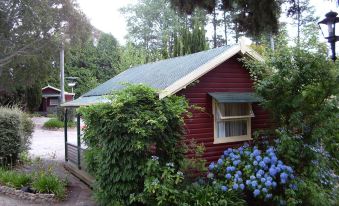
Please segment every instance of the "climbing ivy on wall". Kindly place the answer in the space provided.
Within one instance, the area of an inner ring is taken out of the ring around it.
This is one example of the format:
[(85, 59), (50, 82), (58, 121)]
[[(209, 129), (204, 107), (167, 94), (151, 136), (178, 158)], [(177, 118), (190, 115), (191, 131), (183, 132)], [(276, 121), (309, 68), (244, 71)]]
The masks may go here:
[(183, 127), (184, 123), (183, 117), (187, 113), (188, 103), (183, 97), (172, 96), (159, 100), (157, 92), (151, 88), (141, 85), (128, 85), (125, 89), (114, 94), (110, 97), (111, 101), (110, 103), (101, 104), (80, 108), (79, 111), (83, 116), (86, 126), (85, 131), (84, 140), (88, 147), (86, 158), (89, 171), (94, 175), (96, 180), (95, 193), (96, 198), (101, 205), (127, 205), (130, 194), (142, 192), (147, 161), (151, 155), (157, 155), (164, 161), (177, 163), (184, 158), (184, 147), (182, 143), (184, 131)]

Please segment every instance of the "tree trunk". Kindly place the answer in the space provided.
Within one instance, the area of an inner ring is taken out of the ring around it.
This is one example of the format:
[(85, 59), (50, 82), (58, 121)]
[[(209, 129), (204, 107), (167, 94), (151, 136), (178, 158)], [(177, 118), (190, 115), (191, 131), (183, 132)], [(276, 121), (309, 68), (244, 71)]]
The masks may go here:
[(224, 31), (225, 45), (228, 45), (227, 32), (227, 24), (226, 15), (226, 11), (223, 12), (224, 24)]
[(213, 48), (216, 48), (217, 46), (217, 38), (216, 29), (217, 25), (216, 20), (216, 11), (214, 7), (213, 14), (213, 27), (214, 31), (213, 40)]

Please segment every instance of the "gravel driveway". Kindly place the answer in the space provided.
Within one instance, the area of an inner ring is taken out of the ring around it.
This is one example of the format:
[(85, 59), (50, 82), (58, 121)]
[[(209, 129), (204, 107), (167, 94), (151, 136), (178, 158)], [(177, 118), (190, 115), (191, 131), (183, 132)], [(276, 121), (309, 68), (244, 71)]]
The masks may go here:
[[(47, 130), (42, 128), (43, 124), (51, 118), (44, 117), (34, 117), (32, 119), (35, 124), (35, 129), (33, 134), (31, 148), (28, 152), (34, 157), (38, 156), (42, 158), (51, 159), (55, 159), (60, 161), (64, 161), (65, 154), (64, 129), (52, 130)], [(77, 135), (76, 128), (68, 128), (68, 142), (75, 144), (77, 143)]]
[[(46, 130), (42, 128), (43, 123), (47, 121), (50, 118), (41, 117), (31, 118), (35, 124), (35, 129), (33, 134), (31, 148), (28, 153), (34, 157), (41, 157), (45, 165), (51, 164), (55, 165), (54, 171), (58, 176), (63, 177), (67, 177), (69, 183), (68, 187), (68, 191), (69, 191), (67, 200), (63, 201), (63, 202), (51, 204), (47, 203), (39, 204), (12, 198), (6, 195), (0, 194), (0, 206), (43, 206), (47, 205), (60, 206), (96, 206), (95, 202), (91, 198), (92, 192), (89, 187), (82, 182), (77, 178), (64, 169), (63, 165), (64, 157), (64, 129), (54, 130)], [(70, 143), (76, 144), (76, 130), (75, 128), (69, 129), (68, 134)]]

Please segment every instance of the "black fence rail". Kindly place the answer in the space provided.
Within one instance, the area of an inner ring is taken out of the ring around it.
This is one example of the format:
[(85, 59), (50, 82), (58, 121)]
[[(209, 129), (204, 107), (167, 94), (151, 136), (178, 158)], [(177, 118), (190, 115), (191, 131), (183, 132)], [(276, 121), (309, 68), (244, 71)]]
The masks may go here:
[(80, 122), (81, 122), (79, 113), (77, 116), (77, 145), (73, 144), (68, 142), (67, 125), (68, 122), (67, 117), (67, 108), (65, 111), (64, 121), (65, 127), (65, 161), (68, 162), (68, 161), (74, 164), (78, 167), (79, 170), (86, 170), (86, 167), (84, 159), (84, 155), (85, 149), (81, 148), (81, 133)]

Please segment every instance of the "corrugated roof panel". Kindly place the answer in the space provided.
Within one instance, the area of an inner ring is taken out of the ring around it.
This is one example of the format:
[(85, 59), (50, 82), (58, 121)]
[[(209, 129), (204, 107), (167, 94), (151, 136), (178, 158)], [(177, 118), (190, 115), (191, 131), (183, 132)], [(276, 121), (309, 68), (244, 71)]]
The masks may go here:
[(87, 97), (80, 97), (72, 101), (68, 102), (65, 103), (60, 106), (67, 107), (73, 107), (84, 106), (93, 104), (109, 102), (109, 100), (104, 96), (91, 96)]
[(213, 49), (179, 57), (158, 61), (156, 62), (138, 66), (131, 68), (123, 72), (88, 92), (83, 95), (84, 97), (88, 96), (92, 96), (103, 95), (108, 94), (114, 90), (118, 90), (124, 87), (123, 84), (125, 83), (129, 83), (133, 84), (140, 83), (147, 85), (153, 88), (161, 90), (166, 88), (179, 79), (187, 75), (220, 54), (232, 46), (224, 46), (217, 48)]

